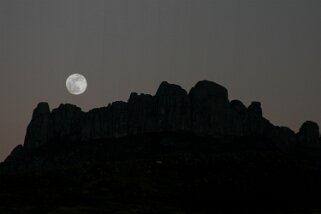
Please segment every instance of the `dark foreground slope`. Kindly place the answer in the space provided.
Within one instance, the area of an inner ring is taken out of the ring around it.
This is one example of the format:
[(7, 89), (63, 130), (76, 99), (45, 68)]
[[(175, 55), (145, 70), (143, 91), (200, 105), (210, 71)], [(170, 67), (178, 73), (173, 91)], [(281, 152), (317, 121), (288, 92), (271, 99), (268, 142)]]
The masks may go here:
[[(63, 147), (52, 144), (31, 151), (26, 150), (18, 156), (19, 165), (8, 162), (2, 163), (1, 190), (0, 197), (2, 213), (15, 213), (19, 210), (26, 213), (87, 213), (211, 213), (215, 211), (222, 213), (230, 212), (237, 213), (243, 210), (255, 213), (268, 213), (276, 211), (291, 212), (321, 207), (318, 203), (321, 196), (321, 164), (320, 151), (302, 151), (294, 150), (286, 152), (280, 150), (274, 145), (264, 139), (243, 137), (239, 138), (223, 139), (206, 138), (187, 133), (152, 133), (143, 135), (93, 141), (79, 144), (67, 144)], [(11, 174), (7, 172), (14, 172), (9, 167), (20, 167), (19, 174)]]
[(0, 213), (157, 213), (276, 213), (293, 213), (312, 212), (317, 213), (321, 205), (321, 144), (318, 124), (311, 121), (304, 122), (297, 134), (288, 128), (273, 125), (263, 115), (260, 102), (253, 102), (247, 107), (239, 100), (229, 101), (227, 91), (224, 87), (209, 81), (200, 81), (188, 93), (179, 86), (163, 82), (154, 96), (143, 94), (132, 93), (128, 102), (115, 102), (105, 107), (84, 112), (77, 106), (65, 104), (51, 111), (47, 103), (39, 103), (33, 113), (32, 120), (28, 126), (24, 144), (17, 146), (0, 166)]

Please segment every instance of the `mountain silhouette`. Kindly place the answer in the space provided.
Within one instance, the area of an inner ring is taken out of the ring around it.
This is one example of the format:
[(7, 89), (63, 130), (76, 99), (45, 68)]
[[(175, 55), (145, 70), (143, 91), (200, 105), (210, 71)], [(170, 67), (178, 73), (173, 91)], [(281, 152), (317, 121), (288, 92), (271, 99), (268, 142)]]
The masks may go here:
[(309, 120), (303, 123), (298, 134), (288, 128), (274, 125), (264, 117), (260, 102), (253, 102), (247, 107), (239, 100), (229, 100), (227, 88), (207, 80), (198, 82), (189, 93), (177, 85), (162, 82), (155, 95), (131, 93), (128, 102), (116, 101), (106, 107), (99, 108), (84, 112), (77, 106), (69, 104), (62, 104), (51, 112), (48, 103), (39, 103), (33, 112), (32, 119), (28, 126), (24, 144), (17, 146), (0, 166), (0, 199), (6, 206), (2, 209), (6, 212), (12, 211), (12, 206), (20, 206), (24, 213), (46, 212), (61, 213), (56, 207), (69, 207), (73, 213), (82, 213), (82, 209), (93, 210), (87, 212), (116, 213), (210, 213), (217, 209), (221, 214), (237, 207), (221, 207), (220, 201), (236, 204), (243, 209), (257, 213), (261, 211), (273, 210), (271, 204), (284, 206), (292, 204), (292, 209), (298, 209), (308, 204), (312, 205), (321, 194), (321, 142), (318, 124)]
[(237, 100), (228, 101), (228, 91), (223, 87), (213, 82), (207, 81), (200, 81), (188, 93), (179, 86), (165, 82), (161, 84), (155, 96), (142, 94), (132, 93), (127, 103), (119, 101), (111, 103), (106, 107), (95, 109), (88, 112), (83, 112), (79, 107), (69, 104), (63, 104), (51, 112), (47, 103), (39, 103), (33, 113), (32, 120), (28, 127), (24, 147), (29, 149), (36, 148), (48, 143), (58, 143), (61, 141), (76, 142), (87, 141), (106, 138), (124, 137), (122, 136), (169, 131), (170, 132), (190, 132), (200, 136), (223, 137), (232, 137), (247, 136), (268, 138), (273, 141), (278, 146), (299, 146), (318, 148), (321, 146), (319, 138), (319, 129), (316, 123), (308, 121), (302, 125), (300, 132), (296, 134), (288, 128), (275, 126), (262, 116), (261, 104), (258, 102), (253, 102), (246, 108), (242, 102)]

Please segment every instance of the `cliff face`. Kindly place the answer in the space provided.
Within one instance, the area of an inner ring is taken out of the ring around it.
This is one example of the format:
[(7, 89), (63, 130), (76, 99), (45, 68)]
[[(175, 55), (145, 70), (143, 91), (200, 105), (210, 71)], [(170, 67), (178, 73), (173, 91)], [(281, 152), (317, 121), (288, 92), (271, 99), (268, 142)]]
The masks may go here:
[(132, 93), (129, 98), (128, 102), (115, 102), (105, 107), (92, 110), (88, 112), (82, 112), (81, 109), (73, 105), (67, 104), (61, 105), (56, 109), (51, 112), (47, 103), (39, 103), (33, 113), (32, 119), (28, 127), (24, 145), (27, 148), (36, 148), (47, 143), (86, 141), (103, 138), (111, 138), (137, 134), (166, 131), (175, 132), (190, 132), (202, 136), (222, 137), (241, 136), (247, 136), (264, 137), (277, 143), (281, 147), (286, 147), (299, 145), (305, 147), (309, 147), (313, 148), (320, 147), (319, 130), (318, 125), (312, 122), (308, 122), (304, 123), (298, 134), (287, 128), (274, 126), (267, 120), (263, 116), (260, 102), (252, 102), (250, 106), (246, 107), (242, 102), (237, 100), (229, 101), (228, 96), (228, 91), (224, 87), (209, 81), (200, 81), (188, 93), (178, 85), (170, 84), (166, 82), (162, 83), (154, 96), (143, 94)]

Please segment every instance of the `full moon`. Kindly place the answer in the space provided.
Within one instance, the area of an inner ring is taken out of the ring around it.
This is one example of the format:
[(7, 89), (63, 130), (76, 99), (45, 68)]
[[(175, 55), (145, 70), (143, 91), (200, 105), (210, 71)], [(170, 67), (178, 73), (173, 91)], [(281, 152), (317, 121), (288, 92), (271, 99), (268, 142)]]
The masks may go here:
[(83, 75), (79, 74), (73, 74), (69, 76), (66, 81), (66, 85), (68, 92), (74, 95), (79, 95), (85, 92), (87, 88), (87, 81), (85, 77)]

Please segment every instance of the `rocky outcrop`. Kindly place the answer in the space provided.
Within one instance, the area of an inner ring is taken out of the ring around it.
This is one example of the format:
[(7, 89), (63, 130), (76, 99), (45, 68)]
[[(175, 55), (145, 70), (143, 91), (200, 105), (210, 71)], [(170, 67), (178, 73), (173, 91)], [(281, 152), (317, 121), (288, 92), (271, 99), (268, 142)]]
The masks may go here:
[(267, 120), (262, 116), (262, 110), (260, 102), (252, 102), (247, 108), (240, 100), (234, 100), (230, 102), (230, 107), (231, 109), (229, 113), (229, 129), (231, 133), (235, 136), (259, 136), (268, 135), (268, 133), (272, 131), (273, 125)]
[(186, 91), (177, 85), (166, 83), (168, 82), (163, 82), (160, 86), (154, 98), (155, 122), (156, 130), (161, 131), (177, 131), (190, 130), (191, 123), (190, 116), (191, 112), (190, 105), (190, 101)]
[(32, 119), (29, 125), (28, 124), (24, 145), (27, 148), (35, 148), (47, 143), (50, 142), (53, 136), (52, 123), (52, 118), (49, 107), (48, 103), (39, 103), (36, 108), (33, 112)]
[(84, 114), (80, 108), (74, 105), (68, 104), (61, 104), (58, 108), (53, 110), (50, 116), (51, 116), (52, 124), (52, 131), (53, 135), (52, 140), (57, 142), (64, 141), (75, 141), (79, 140), (82, 118)]
[(246, 107), (241, 101), (237, 100), (232, 100), (230, 103), (231, 108), (237, 113), (241, 115), (244, 115), (246, 113), (247, 109)]
[(228, 120), (229, 105), (228, 94), (227, 89), (213, 82), (207, 81), (200, 81), (192, 88), (189, 94), (191, 105), (191, 117), (192, 129), (196, 134), (205, 135), (221, 135), (226, 133)]
[(261, 103), (259, 102), (252, 102), (248, 108), (249, 113), (254, 116), (260, 118), (258, 117), (262, 117), (262, 112)]
[(262, 115), (261, 103), (259, 102), (253, 102), (248, 106), (247, 111), (245, 126), (245, 135), (254, 136), (262, 136), (267, 132), (269, 132), (272, 127), (272, 126), (269, 121), (263, 118)]
[(79, 135), (82, 141), (104, 138), (108, 138), (124, 136), (128, 134), (128, 104), (122, 101), (118, 101), (110, 104), (106, 107), (91, 110), (87, 113), (82, 113), (84, 114), (80, 121), (80, 131)]
[(27, 148), (36, 148), (44, 144), (50, 143), (88, 141), (95, 139), (122, 137), (122, 136), (165, 131), (172, 132), (191, 132), (200, 136), (223, 137), (229, 136), (236, 137), (246, 136), (255, 137), (263, 137), (271, 140), (283, 148), (287, 148), (297, 144), (309, 147), (320, 147), (319, 130), (318, 125), (309, 121), (303, 124), (297, 136), (291, 129), (275, 126), (263, 117), (261, 102), (252, 102), (247, 108), (241, 101), (237, 100), (229, 101), (227, 89), (222, 86), (210, 81), (200, 81), (188, 93), (178, 85), (170, 84), (166, 82), (161, 83), (155, 95), (131, 93), (128, 102), (117, 101), (105, 107), (94, 109), (88, 112), (83, 112), (79, 107), (69, 104), (63, 104), (50, 112), (48, 103), (39, 103), (33, 113), (32, 119), (28, 127), (24, 145)]
[(120, 101), (119, 101), (112, 103), (112, 104), (110, 108), (112, 121), (111, 119), (111, 136), (109, 137), (119, 137), (124, 136), (128, 134), (128, 104), (124, 102)]
[(130, 96), (128, 103), (128, 133), (131, 134), (136, 134), (146, 132), (152, 132), (156, 127), (156, 126), (153, 120), (154, 116), (153, 107), (153, 96), (149, 95), (143, 94), (138, 95), (137, 93), (132, 93)]
[[(97, 139), (101, 137), (108, 137), (109, 132), (108, 134), (107, 130), (110, 130), (111, 124), (110, 125), (111, 117), (109, 113), (108, 115), (109, 110), (108, 112), (109, 107), (102, 107), (104, 108), (94, 109), (88, 112), (83, 119), (82, 123), (81, 134), (81, 141), (86, 141), (92, 139)], [(106, 132), (103, 131), (106, 130)]]
[(297, 141), (299, 145), (303, 147), (314, 148), (320, 148), (321, 146), (319, 138), (320, 139), (319, 127), (317, 123), (310, 121), (305, 121), (307, 122), (303, 123), (297, 135)]

